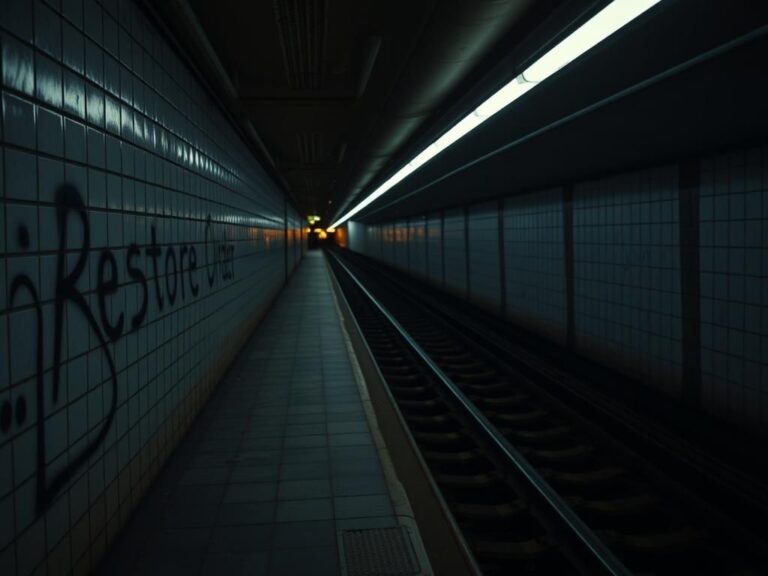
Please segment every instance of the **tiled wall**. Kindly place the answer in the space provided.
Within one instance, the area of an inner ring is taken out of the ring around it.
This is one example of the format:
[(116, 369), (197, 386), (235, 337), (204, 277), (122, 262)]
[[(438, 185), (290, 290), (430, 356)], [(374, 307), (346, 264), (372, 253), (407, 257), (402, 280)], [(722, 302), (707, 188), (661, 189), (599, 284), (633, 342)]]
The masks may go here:
[(287, 269), (300, 259), (300, 220), (291, 208), (287, 227), (285, 200), (190, 71), (134, 3), (126, 0), (1, 0), (0, 7), (2, 118), (0, 125), (0, 424), (0, 575), (83, 572), (95, 567), (244, 339), (284, 283)]
[(407, 220), (396, 221), (394, 228), (394, 266), (406, 272), (409, 270), (409, 252), (408, 233), (409, 233)]
[(442, 286), (443, 280), (443, 260), (442, 237), (442, 218), (440, 213), (433, 213), (428, 215), (426, 224), (427, 246), (426, 246), (428, 262), (428, 278), (430, 282), (437, 286)]
[(368, 251), (367, 245), (370, 234), (369, 229), (364, 225), (354, 221), (350, 221), (345, 224), (348, 231), (348, 246), (350, 250), (362, 253), (367, 253)]
[(376, 226), (365, 226), (366, 233), (365, 246), (363, 253), (369, 254), (376, 259), (383, 260), (383, 250), (382, 245), (383, 239), (381, 227)]
[[(498, 203), (467, 206), (469, 227), (465, 244), (465, 208), (427, 214), (426, 227), (429, 281), (444, 289), (486, 307), (502, 308), (509, 321), (572, 347), (580, 354), (620, 370), (674, 397), (762, 434), (768, 433), (768, 147), (624, 173), (503, 199), (503, 258), (498, 257)], [(691, 185), (694, 210), (692, 228), (681, 228), (682, 195)], [(698, 252), (699, 265), (681, 261), (681, 233)], [(699, 308), (683, 298), (683, 279), (699, 290)], [(684, 304), (692, 318), (689, 336), (683, 335)], [(504, 261), (503, 279), (493, 268)]]
[(301, 257), (301, 248), (303, 229), (303, 224), (300, 219), (299, 215), (292, 210), (290, 210), (287, 215), (286, 237), (287, 241), (287, 265), (289, 271), (294, 269)]
[(562, 192), (559, 188), (505, 199), (504, 205), (504, 244), (506, 284), (506, 315), (511, 321), (540, 333), (549, 335), (561, 342), (566, 338), (566, 296), (563, 233)]
[(649, 383), (678, 396), (681, 373), (681, 302), (679, 260), (679, 218), (677, 170), (675, 165), (576, 184), (573, 194), (573, 212), (575, 340), (577, 349), (606, 363), (632, 370)]
[(408, 230), (408, 260), (411, 274), (420, 278), (424, 278), (426, 271), (426, 242), (425, 238), (426, 230), (426, 220), (424, 216), (416, 216), (409, 219)]
[(701, 166), (700, 233), (700, 284), (702, 403), (709, 410), (722, 411), (734, 419), (741, 419), (764, 430), (768, 425), (768, 148), (706, 159)]
[(390, 223), (380, 227), (382, 239), (381, 244), (382, 260), (388, 264), (396, 267), (395, 251), (396, 245), (395, 227), (396, 227), (395, 223)]
[(457, 295), (467, 296), (466, 242), (465, 233), (465, 216), (464, 209), (460, 208), (444, 212), (444, 266), (445, 286), (447, 290)]
[(470, 299), (478, 305), (500, 313), (501, 307), (501, 291), (500, 276), (502, 272), (499, 265), (499, 226), (498, 203), (493, 202), (473, 206), (469, 208), (468, 221), (468, 248), (470, 291)]

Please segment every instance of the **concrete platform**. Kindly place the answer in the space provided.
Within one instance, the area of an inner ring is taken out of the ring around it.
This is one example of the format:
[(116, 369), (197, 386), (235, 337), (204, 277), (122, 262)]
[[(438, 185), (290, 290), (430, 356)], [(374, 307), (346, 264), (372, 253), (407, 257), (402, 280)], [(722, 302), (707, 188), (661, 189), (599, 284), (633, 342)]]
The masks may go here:
[[(384, 470), (376, 438), (371, 429), (332, 292), (328, 271), (321, 251), (310, 251), (211, 399), (101, 566), (103, 574), (160, 574), (341, 575), (339, 540), (340, 530), (393, 527), (399, 524), (389, 486), (398, 487), (390, 469)], [(403, 510), (402, 496), (395, 490), (398, 511)]]

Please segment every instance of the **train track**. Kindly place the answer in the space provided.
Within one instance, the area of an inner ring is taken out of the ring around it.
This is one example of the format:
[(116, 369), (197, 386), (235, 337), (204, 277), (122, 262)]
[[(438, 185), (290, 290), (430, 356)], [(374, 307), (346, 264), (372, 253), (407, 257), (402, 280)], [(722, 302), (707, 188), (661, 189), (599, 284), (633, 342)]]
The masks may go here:
[(383, 376), (428, 467), (483, 574), (560, 574), (755, 575), (768, 573), (766, 551), (755, 536), (617, 443), (611, 436), (563, 404), (506, 361), (488, 353), (482, 342), (474, 342), (415, 300), (400, 285), (361, 260), (331, 254), (331, 266)]

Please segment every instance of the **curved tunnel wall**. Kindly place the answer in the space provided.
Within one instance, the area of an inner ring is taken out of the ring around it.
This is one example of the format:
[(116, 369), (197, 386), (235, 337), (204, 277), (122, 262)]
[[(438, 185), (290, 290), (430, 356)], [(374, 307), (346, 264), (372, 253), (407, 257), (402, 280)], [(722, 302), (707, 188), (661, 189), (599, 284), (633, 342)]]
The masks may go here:
[[(668, 395), (764, 435), (768, 429), (768, 271), (768, 148), (753, 148), (576, 182), (562, 186), (378, 224), (349, 223), (350, 248), (382, 261), (505, 317), (510, 322), (566, 345), (589, 358), (623, 371)], [(391, 229), (408, 231), (392, 235)]]
[(5, 0), (0, 3), (0, 39), (2, 78), (2, 119), (0, 133), (0, 352), (0, 574), (13, 574), (86, 572), (96, 565), (244, 341), (302, 256), (304, 239), (301, 218), (259, 166), (236, 131), (179, 56), (133, 2), (112, 0), (57, 1)]

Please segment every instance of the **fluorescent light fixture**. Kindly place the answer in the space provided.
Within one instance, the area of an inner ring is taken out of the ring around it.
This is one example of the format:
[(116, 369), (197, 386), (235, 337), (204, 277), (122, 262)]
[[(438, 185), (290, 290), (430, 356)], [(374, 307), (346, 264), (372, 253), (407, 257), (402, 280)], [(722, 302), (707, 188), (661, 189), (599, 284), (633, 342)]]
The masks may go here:
[(622, 27), (659, 2), (661, 0), (615, 0), (567, 37), (551, 49), (523, 72), (523, 76), (527, 81), (541, 82), (604, 40)]
[(480, 105), (474, 112), (474, 114), (484, 119), (486, 119), (492, 116), (512, 102), (516, 100), (537, 84), (535, 82), (527, 81), (521, 74), (508, 83)]
[(484, 119), (473, 111), (436, 140), (435, 144), (439, 147), (441, 151), (447, 148), (481, 124)]
[(337, 227), (365, 208), (413, 172), (425, 164), (475, 128), (542, 82), (614, 33), (628, 23), (662, 0), (614, 0), (580, 27), (548, 51), (524, 71), (492, 95), (475, 109), (417, 155), (364, 199), (330, 226)]

